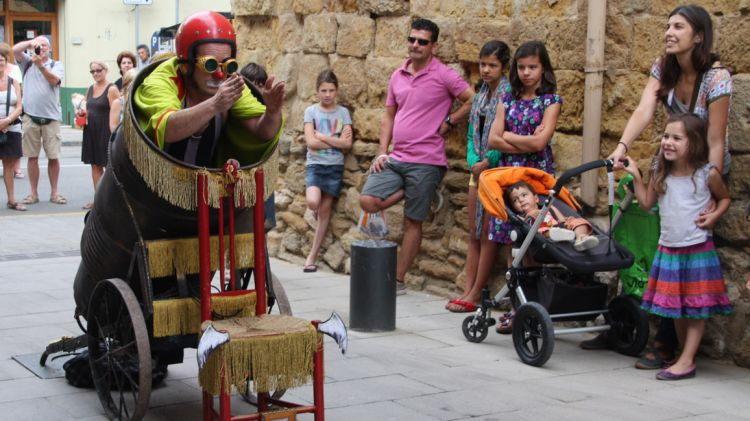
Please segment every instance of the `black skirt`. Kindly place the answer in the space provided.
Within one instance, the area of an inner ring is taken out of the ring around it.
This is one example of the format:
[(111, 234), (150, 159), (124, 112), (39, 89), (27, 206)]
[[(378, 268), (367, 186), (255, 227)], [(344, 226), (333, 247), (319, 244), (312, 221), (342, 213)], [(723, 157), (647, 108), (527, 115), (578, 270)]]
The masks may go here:
[(11, 158), (22, 158), (22, 138), (21, 133), (8, 131), (7, 134), (7, 141), (0, 145), (0, 158), (6, 159)]

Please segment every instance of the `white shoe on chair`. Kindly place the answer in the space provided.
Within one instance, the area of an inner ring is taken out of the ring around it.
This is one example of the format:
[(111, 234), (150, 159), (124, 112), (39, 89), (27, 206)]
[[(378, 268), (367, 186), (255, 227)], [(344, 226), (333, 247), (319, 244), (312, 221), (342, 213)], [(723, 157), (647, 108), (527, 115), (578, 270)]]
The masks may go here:
[(571, 242), (575, 240), (575, 233), (571, 230), (556, 227), (552, 227), (549, 231), (549, 238), (554, 242)]
[(577, 251), (583, 251), (591, 249), (595, 247), (599, 244), (599, 239), (591, 234), (587, 236), (577, 240), (574, 245), (574, 249)]

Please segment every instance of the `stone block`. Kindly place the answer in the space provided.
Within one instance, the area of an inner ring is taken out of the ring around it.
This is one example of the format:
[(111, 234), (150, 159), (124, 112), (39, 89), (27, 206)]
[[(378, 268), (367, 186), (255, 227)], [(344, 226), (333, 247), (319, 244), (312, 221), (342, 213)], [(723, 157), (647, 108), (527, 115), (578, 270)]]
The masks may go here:
[(516, 47), (529, 40), (540, 40), (544, 41), (550, 57), (552, 65), (555, 70), (562, 69), (581, 69), (585, 66), (586, 19), (556, 18), (527, 20), (520, 18), (514, 18), (511, 23), (511, 35), (512, 45)]
[[(500, 40), (509, 43), (510, 41), (510, 21), (509, 19), (467, 17), (459, 20), (457, 27), (461, 29), (455, 34), (455, 48), (458, 60), (478, 63), (480, 48), (487, 42), (492, 39)], [(491, 39), (487, 36), (491, 33)]]
[(607, 5), (607, 19), (618, 16), (624, 15), (629, 16), (637, 13), (641, 13), (648, 10), (653, 0), (608, 0)]
[(439, 240), (423, 241), (420, 248), (421, 252), (433, 258), (439, 259), (443, 260), (447, 258), (449, 254), (448, 250), (445, 246), (446, 241), (442, 241), (445, 239), (441, 239)]
[(299, 60), (300, 67), (305, 70), (300, 72), (297, 85), (298, 94), (298, 98), (310, 102), (317, 102), (317, 78), (320, 73), (329, 68), (329, 61), (327, 55), (313, 54), (304, 54)]
[(733, 243), (741, 243), (746, 244), (750, 239), (750, 224), (748, 224), (745, 217), (745, 213), (748, 203), (747, 201), (733, 201), (730, 205), (729, 209), (722, 217), (714, 228), (714, 235), (726, 241)]
[[(715, 49), (722, 59), (722, 64), (726, 66), (731, 70), (733, 74), (746, 73), (750, 72), (750, 55), (747, 47), (746, 36), (750, 31), (750, 22), (745, 14), (731, 16), (724, 16), (718, 19), (718, 23), (715, 33)], [(747, 10), (750, 10), (750, 2), (748, 4)]]
[(607, 16), (605, 42), (605, 65), (610, 69), (630, 69), (632, 66), (633, 56), (635, 51), (632, 48), (634, 38), (633, 21), (632, 17), (620, 15), (611, 15)]
[(376, 19), (376, 27), (374, 51), (374, 55), (378, 57), (392, 57), (405, 58), (407, 55), (407, 45), (406, 38), (408, 35), (411, 21), (409, 16), (401, 16), (389, 17), (381, 17)]
[(274, 62), (272, 67), (266, 68), (270, 76), (274, 76), (276, 82), (281, 81), (285, 81), (285, 100), (294, 97), (297, 92), (298, 86), (300, 63), (301, 58), (303, 57), (301, 53), (283, 54), (276, 60)]
[[(284, 176), (288, 180), (293, 180), (293, 182), (288, 182), (286, 187), (296, 194), (304, 193), (305, 189), (305, 173), (306, 173), (304, 161), (296, 161), (288, 167), (287, 171)], [(302, 200), (304, 203), (304, 196)]]
[[(287, 129), (296, 131), (300, 133), (304, 131), (304, 112), (307, 107), (313, 103), (313, 101), (305, 101), (298, 99), (293, 99), (289, 105), (288, 103), (288, 112), (286, 115), (285, 128)], [(299, 91), (303, 86), (302, 84), (303, 78), (300, 78), (297, 85)], [(294, 145), (291, 145), (292, 153), (299, 152), (294, 150)]]
[(733, 75), (733, 91), (729, 117), (728, 129), (731, 151), (746, 153), (750, 152), (750, 74)]
[(360, 0), (358, 3), (361, 12), (377, 16), (395, 16), (407, 14), (409, 11), (410, 2), (405, 0)]
[(447, 172), (443, 179), (443, 184), (449, 188), (459, 190), (459, 189), (463, 190), (467, 189), (469, 178), (469, 174), (465, 172)]
[[(636, 108), (640, 100), (641, 94), (647, 82), (648, 76), (640, 72), (627, 72), (626, 71), (609, 73), (604, 79), (604, 84), (602, 100), (602, 132), (611, 135), (619, 137), (624, 129), (632, 113)], [(651, 138), (650, 133), (646, 133), (645, 138)]]
[(581, 132), (583, 128), (584, 94), (585, 88), (585, 76), (582, 71), (574, 70), (557, 70), (555, 74), (557, 82), (558, 94), (563, 98), (563, 102), (560, 115), (557, 123), (556, 130), (560, 130), (572, 132)]
[(750, 168), (750, 155), (738, 155), (736, 154), (731, 157), (731, 173), (729, 185), (727, 186), (729, 190), (730, 196), (733, 200), (746, 199), (750, 196), (750, 177), (747, 176), (747, 168)]
[(343, 105), (347, 106), (350, 110), (359, 106), (367, 102), (367, 81), (364, 75), (365, 71), (365, 60), (358, 58), (332, 55), (330, 62), (331, 69), (337, 75), (339, 83), (338, 95), (337, 99)]
[(334, 242), (329, 246), (328, 246), (323, 255), (323, 259), (334, 271), (339, 270), (342, 268), (344, 262), (349, 256), (338, 242)]
[(375, 28), (375, 21), (367, 16), (361, 16), (345, 14), (339, 14), (337, 17), (339, 28), (337, 35), (336, 46), (336, 53), (344, 56), (365, 57), (372, 49), (374, 40)]
[[(275, 44), (277, 48), (284, 52), (298, 52), (302, 51), (303, 43), (303, 23), (300, 17), (294, 14), (289, 13), (280, 15), (278, 18), (275, 40)], [(266, 38), (267, 40), (271, 38)]]
[(269, 256), (276, 257), (279, 252), (283, 235), (275, 230), (272, 230), (266, 234), (266, 242)]
[(277, 189), (275, 195), (275, 205), (277, 211), (282, 211), (286, 210), (293, 201), (294, 192), (287, 189)]
[(461, 255), (465, 257), (468, 249), (468, 233), (466, 230), (454, 227), (449, 230), (448, 235), (448, 249), (453, 252)]
[(468, 195), (467, 191), (460, 191), (462, 192), (453, 193), (449, 195), (448, 200), (452, 205), (460, 207), (467, 205)]
[(580, 17), (583, 21), (585, 27), (585, 16), (587, 9), (586, 1), (578, 0), (561, 0), (552, 2), (548, 0), (519, 0), (514, 2), (514, 14), (528, 20), (533, 21), (539, 19), (545, 19), (551, 17)]
[(632, 66), (629, 70), (635, 70), (647, 74), (655, 61), (664, 49), (664, 27), (666, 23), (666, 17), (645, 15), (647, 16), (636, 16), (634, 19), (634, 41), (632, 45), (632, 50), (638, 53), (633, 56)]
[(305, 139), (303, 134), (298, 136), (294, 137), (290, 145), (290, 149), (289, 150), (290, 156), (295, 156), (296, 159), (306, 159), (306, 152), (307, 152)]
[[(451, 63), (457, 61), (458, 57), (456, 49), (456, 39), (457, 27), (455, 18), (448, 18), (436, 17), (432, 19), (438, 26), (440, 28), (438, 40), (438, 48), (435, 54), (443, 63)], [(403, 44), (406, 44), (405, 39)], [(407, 28), (407, 35), (408, 33), (408, 27)]]
[(369, 142), (358, 140), (353, 143), (352, 153), (358, 157), (365, 159), (369, 161), (377, 155), (379, 146), (379, 143), (375, 142)]
[(358, 190), (354, 187), (349, 187), (342, 190), (342, 197), (343, 201), (344, 211), (340, 213), (351, 221), (358, 221), (361, 209), (359, 202), (360, 195)]
[(319, 13), (324, 10), (326, 4), (326, 0), (293, 0), (293, 9), (295, 14), (302, 15), (309, 15)]
[(367, 103), (368, 107), (384, 107), (386, 100), (388, 87), (391, 76), (396, 69), (404, 65), (404, 58), (384, 57), (376, 57), (368, 56), (365, 62), (365, 77), (367, 81)]
[(302, 45), (305, 53), (335, 53), (337, 30), (338, 32), (338, 26), (335, 14), (329, 13), (321, 13), (323, 14), (310, 15), (306, 16), (304, 20)]
[(268, 42), (269, 39), (274, 39), (274, 31), (278, 25), (278, 18), (274, 18), (265, 16), (248, 16), (244, 17), (237, 17), (235, 25), (237, 33), (237, 44), (243, 47), (238, 49), (238, 58), (242, 57), (244, 53), (250, 50), (267, 49), (273, 47)]
[(358, 169), (355, 171), (345, 170), (343, 174), (343, 186), (350, 186), (357, 187), (361, 185), (365, 176), (363, 172)]
[[(356, 139), (355, 143), (365, 140), (377, 141), (379, 137), (381, 121), (383, 114), (383, 109), (361, 108), (355, 109), (352, 117), (353, 123), (353, 127)], [(370, 153), (370, 145), (366, 151), (358, 152), (353, 152), (357, 155), (361, 155), (364, 153)], [(377, 151), (377, 145), (375, 151), (370, 155), (364, 155), (372, 157)]]
[(552, 145), (554, 160), (556, 167), (555, 174), (560, 174), (566, 170), (582, 164), (582, 146), (583, 142), (581, 136), (567, 134), (560, 132), (555, 132), (553, 139)]
[(457, 277), (460, 273), (460, 269), (448, 263), (444, 260), (428, 259), (423, 259), (417, 264), (420, 271), (430, 276), (441, 279), (452, 279)]
[(295, 254), (299, 254), (301, 251), (302, 240), (299, 234), (292, 232), (287, 231), (281, 241), (281, 248), (290, 253)]
[(231, 0), (231, 9), (236, 17), (245, 16), (260, 16), (269, 15), (274, 12), (274, 5), (275, 1), (271, 0)]

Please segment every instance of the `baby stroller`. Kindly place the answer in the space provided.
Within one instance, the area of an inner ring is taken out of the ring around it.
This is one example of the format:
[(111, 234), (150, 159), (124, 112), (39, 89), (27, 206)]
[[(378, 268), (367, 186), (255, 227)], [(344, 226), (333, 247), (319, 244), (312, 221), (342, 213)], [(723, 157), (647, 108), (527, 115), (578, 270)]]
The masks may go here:
[[(608, 286), (595, 280), (595, 272), (619, 270), (631, 266), (635, 258), (630, 252), (611, 238), (611, 231), (606, 233), (594, 225), (592, 234), (600, 240), (597, 246), (584, 252), (575, 251), (572, 242), (553, 242), (538, 231), (552, 205), (566, 216), (576, 216), (580, 206), (564, 186), (572, 178), (590, 170), (606, 167), (610, 181), (610, 206), (613, 202), (613, 162), (608, 160), (597, 160), (569, 170), (557, 180), (551, 175), (537, 169), (513, 167), (489, 170), (482, 173), (479, 184), (480, 200), (488, 212), (498, 218), (510, 222), (514, 229), (510, 236), (514, 240), (511, 266), (506, 273), (506, 284), (493, 299), (487, 286), (483, 289), (481, 304), (474, 314), (466, 318), (462, 324), (462, 331), (468, 341), (478, 343), (486, 338), (489, 330), (497, 321), (490, 316), (492, 311), (503, 298), (509, 298), (514, 311), (512, 333), (513, 343), (519, 357), (524, 363), (535, 366), (543, 366), (553, 353), (555, 335), (576, 333), (609, 331), (607, 336), (611, 348), (626, 355), (637, 356), (645, 346), (649, 335), (648, 319), (635, 298), (623, 295), (617, 296), (607, 304)], [(533, 223), (528, 223), (503, 200), (503, 189), (519, 181), (527, 181), (539, 195), (541, 204), (540, 214)], [(591, 321), (602, 315), (607, 323), (599, 326), (555, 328), (552, 321)], [(540, 265), (525, 268), (522, 263), (527, 255)]]

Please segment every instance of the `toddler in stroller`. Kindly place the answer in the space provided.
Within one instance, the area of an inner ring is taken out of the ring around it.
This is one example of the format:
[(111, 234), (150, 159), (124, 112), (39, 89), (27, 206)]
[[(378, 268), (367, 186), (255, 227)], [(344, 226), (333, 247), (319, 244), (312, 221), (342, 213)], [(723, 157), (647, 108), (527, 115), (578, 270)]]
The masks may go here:
[[(586, 219), (574, 216), (565, 216), (556, 206), (550, 206), (550, 209), (539, 228), (539, 232), (544, 234), (553, 241), (575, 241), (574, 246), (575, 251), (584, 251), (596, 247), (599, 243), (598, 237), (592, 235), (593, 231), (592, 225)], [(539, 198), (532, 187), (525, 181), (518, 181), (505, 190), (507, 200), (518, 214), (528, 222), (532, 223), (540, 216)]]
[[(625, 296), (617, 296), (608, 303), (608, 286), (595, 280), (595, 272), (618, 270), (633, 265), (633, 255), (604, 232), (587, 222), (578, 215), (579, 205), (564, 186), (570, 179), (586, 171), (606, 167), (612, 173), (612, 161), (601, 160), (588, 163), (567, 171), (557, 180), (551, 175), (537, 169), (517, 167), (487, 170), (480, 175), (479, 190), (480, 199), (488, 212), (513, 226), (513, 261), (506, 274), (506, 284), (494, 298), (490, 297), (489, 287), (484, 288), (480, 305), (476, 312), (463, 321), (462, 330), (466, 339), (472, 342), (481, 342), (486, 338), (489, 327), (496, 324), (490, 313), (504, 297), (508, 297), (515, 313), (511, 331), (516, 352), (524, 363), (537, 366), (545, 364), (554, 349), (554, 335), (559, 334), (608, 331), (611, 348), (628, 355), (638, 355), (648, 340), (648, 318), (634, 298)], [(550, 211), (559, 220), (571, 221), (568, 226), (579, 230), (579, 248), (571, 241), (553, 241), (556, 235), (544, 235), (541, 229)], [(528, 191), (530, 200), (533, 196), (540, 201), (541, 208), (534, 208), (532, 199), (528, 205), (512, 206), (513, 199), (519, 195), (506, 195), (519, 180), (525, 182), (525, 187), (516, 187), (517, 192)], [(557, 328), (552, 325), (553, 321), (592, 321), (600, 315), (604, 317), (605, 325)], [(596, 243), (583, 252), (578, 250), (588, 236), (595, 238)], [(533, 211), (536, 217), (529, 219)]]

